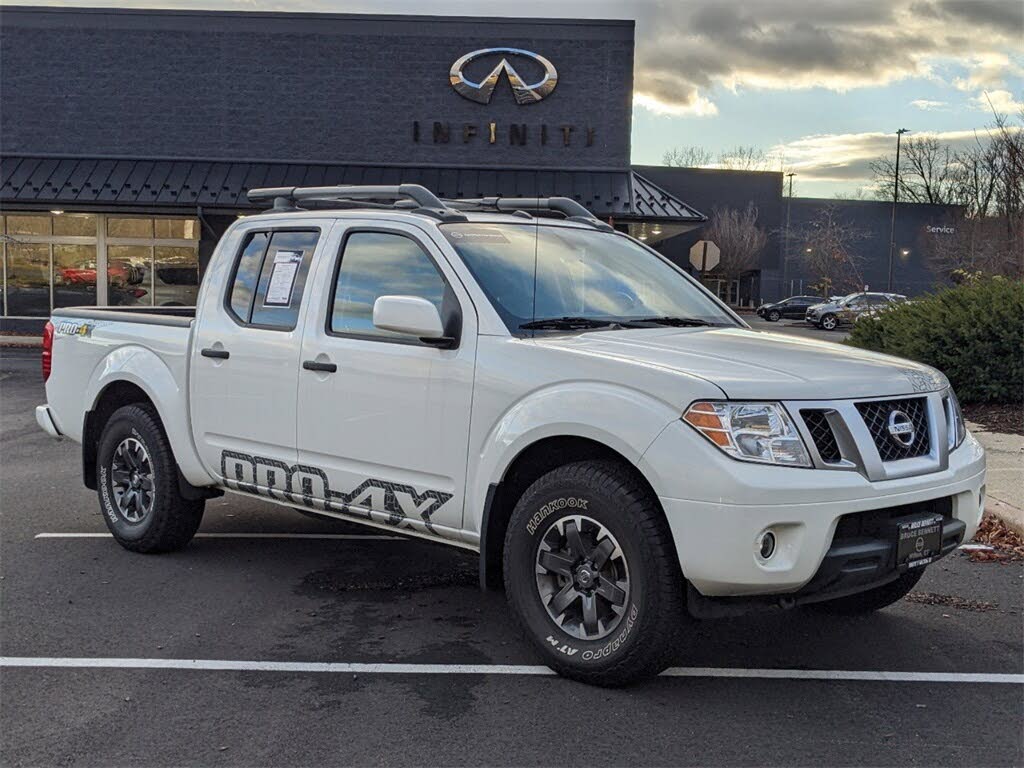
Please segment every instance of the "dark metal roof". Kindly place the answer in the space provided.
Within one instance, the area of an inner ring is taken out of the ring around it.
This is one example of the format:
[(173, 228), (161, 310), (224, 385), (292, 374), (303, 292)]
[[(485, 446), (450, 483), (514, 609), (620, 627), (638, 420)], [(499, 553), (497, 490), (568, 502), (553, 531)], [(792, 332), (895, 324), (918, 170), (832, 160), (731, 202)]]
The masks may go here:
[(705, 216), (632, 170), (569, 170), (412, 167), (163, 160), (57, 158), (10, 156), (0, 158), (0, 200), (4, 205), (49, 203), (66, 205), (147, 207), (180, 206), (245, 210), (255, 207), (246, 198), (247, 189), (258, 187), (292, 186), (421, 184), (443, 198), (566, 196), (579, 202), (599, 217), (691, 222), (703, 221)]

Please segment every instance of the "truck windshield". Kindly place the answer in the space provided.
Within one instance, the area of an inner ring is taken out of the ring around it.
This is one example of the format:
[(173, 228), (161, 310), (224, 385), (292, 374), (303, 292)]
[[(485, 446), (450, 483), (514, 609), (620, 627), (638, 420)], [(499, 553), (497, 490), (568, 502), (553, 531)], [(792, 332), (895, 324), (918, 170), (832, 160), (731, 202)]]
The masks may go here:
[(459, 223), (442, 225), (441, 231), (459, 254), (512, 333), (518, 334), (540, 330), (576, 330), (636, 327), (706, 325), (737, 325), (736, 321), (688, 277), (660, 257), (623, 236), (592, 230), (524, 223), (520, 224)]

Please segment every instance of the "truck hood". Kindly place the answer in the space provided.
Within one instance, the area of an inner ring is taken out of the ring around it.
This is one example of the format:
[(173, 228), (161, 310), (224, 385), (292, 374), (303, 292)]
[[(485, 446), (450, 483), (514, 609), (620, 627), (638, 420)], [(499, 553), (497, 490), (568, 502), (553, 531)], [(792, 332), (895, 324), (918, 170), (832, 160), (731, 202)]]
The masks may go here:
[(949, 385), (945, 376), (931, 367), (899, 358), (827, 342), (741, 328), (658, 328), (589, 332), (570, 337), (538, 338), (539, 345), (646, 366), (698, 377), (715, 384), (731, 399), (840, 399), (902, 395), (939, 390)]

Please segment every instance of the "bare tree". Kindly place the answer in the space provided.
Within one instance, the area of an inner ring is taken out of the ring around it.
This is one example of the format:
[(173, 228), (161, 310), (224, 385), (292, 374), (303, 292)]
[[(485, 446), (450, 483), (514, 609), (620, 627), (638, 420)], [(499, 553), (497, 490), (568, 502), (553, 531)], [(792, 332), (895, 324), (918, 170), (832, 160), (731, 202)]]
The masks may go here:
[[(900, 199), (909, 202), (962, 205), (962, 212), (942, 226), (935, 228), (922, 238), (924, 253), (936, 273), (949, 280), (961, 274), (981, 273), (1017, 277), (1024, 276), (1024, 111), (1018, 117), (1019, 124), (1012, 124), (1008, 117), (993, 110), (994, 124), (976, 134), (974, 144), (955, 152), (932, 136), (912, 137), (905, 142), (900, 170)], [(874, 190), (877, 198), (888, 200), (893, 195), (895, 162), (893, 157), (882, 157), (872, 164), (875, 180)]]
[(769, 153), (758, 147), (747, 145), (740, 145), (720, 153), (717, 166), (729, 170), (756, 171), (783, 171), (785, 167), (784, 160), (781, 156)]
[(854, 246), (868, 234), (840, 218), (838, 206), (830, 205), (822, 208), (811, 222), (801, 231), (797, 233), (797, 242), (802, 242), (803, 251), (802, 256), (808, 270), (814, 275), (817, 282), (813, 286), (825, 296), (834, 291), (851, 292), (862, 288), (863, 282), (860, 261)]
[(996, 139), (1003, 158), (996, 193), (996, 207), (998, 216), (1002, 219), (1005, 233), (1005, 247), (999, 274), (1017, 277), (1024, 276), (1024, 107), (1017, 114), (1017, 125), (1011, 125), (1008, 116), (997, 112), (993, 109)]
[[(931, 135), (907, 138), (902, 145), (899, 182), (899, 198), (906, 202), (945, 204), (953, 202), (956, 185), (956, 176), (953, 165), (953, 154), (949, 146)], [(875, 181), (875, 194), (878, 199), (892, 200), (895, 180), (895, 156), (882, 156), (870, 164)]]
[(952, 201), (963, 206), (967, 216), (984, 218), (993, 214), (1000, 179), (1004, 170), (1005, 154), (1000, 140), (976, 134), (974, 145), (953, 155), (953, 167), (954, 188)]
[(767, 232), (757, 224), (758, 214), (757, 208), (751, 203), (742, 211), (732, 208), (715, 209), (704, 233), (705, 238), (717, 244), (721, 253), (720, 262), (714, 271), (715, 276), (720, 276), (727, 279), (735, 279), (747, 272), (757, 269), (760, 264), (760, 257), (767, 243)]
[(693, 145), (684, 145), (667, 150), (663, 155), (662, 164), (671, 167), (711, 167), (729, 170), (756, 171), (784, 171), (786, 167), (783, 156), (770, 153), (761, 148), (750, 145), (740, 145), (721, 152), (716, 156), (707, 149)]
[(663, 165), (670, 167), (706, 167), (712, 165), (713, 159), (712, 153), (707, 149), (693, 145), (675, 147), (664, 152), (662, 160)]
[(851, 191), (844, 191), (838, 192), (833, 195), (833, 199), (838, 200), (873, 200), (874, 198), (872, 191), (864, 187), (859, 187), (855, 190)]

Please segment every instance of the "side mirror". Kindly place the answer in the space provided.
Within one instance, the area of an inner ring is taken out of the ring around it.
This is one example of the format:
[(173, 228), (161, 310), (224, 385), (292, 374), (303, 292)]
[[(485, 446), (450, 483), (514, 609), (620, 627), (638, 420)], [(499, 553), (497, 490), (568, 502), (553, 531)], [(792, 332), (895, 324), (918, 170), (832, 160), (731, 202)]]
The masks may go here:
[(375, 328), (415, 336), (425, 343), (443, 347), (454, 346), (455, 340), (446, 336), (441, 318), (434, 304), (424, 298), (412, 296), (387, 295), (376, 298), (373, 310), (373, 323)]

